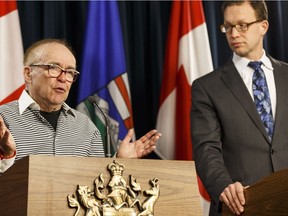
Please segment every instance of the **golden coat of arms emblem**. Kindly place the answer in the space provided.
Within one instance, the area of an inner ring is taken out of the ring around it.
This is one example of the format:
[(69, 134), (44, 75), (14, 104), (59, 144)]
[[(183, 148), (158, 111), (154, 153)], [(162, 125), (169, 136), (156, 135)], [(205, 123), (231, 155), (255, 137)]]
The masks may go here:
[(158, 179), (154, 178), (149, 181), (150, 187), (146, 190), (142, 190), (140, 183), (130, 174), (127, 182), (123, 176), (125, 168), (123, 164), (118, 163), (115, 159), (112, 164), (108, 164), (107, 168), (111, 177), (106, 184), (102, 172), (94, 181), (94, 189), (90, 187), (81, 185), (77, 185), (76, 195), (68, 196), (68, 205), (73, 208), (76, 208), (74, 216), (80, 216), (80, 210), (81, 208), (85, 210), (85, 216), (154, 216), (154, 206), (160, 194)]

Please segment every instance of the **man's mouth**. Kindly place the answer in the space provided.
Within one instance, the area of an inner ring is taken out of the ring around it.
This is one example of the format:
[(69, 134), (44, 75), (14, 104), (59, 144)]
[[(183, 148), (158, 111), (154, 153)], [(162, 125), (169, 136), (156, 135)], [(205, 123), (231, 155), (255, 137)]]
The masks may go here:
[(58, 93), (65, 93), (66, 92), (65, 88), (58, 87), (53, 89)]

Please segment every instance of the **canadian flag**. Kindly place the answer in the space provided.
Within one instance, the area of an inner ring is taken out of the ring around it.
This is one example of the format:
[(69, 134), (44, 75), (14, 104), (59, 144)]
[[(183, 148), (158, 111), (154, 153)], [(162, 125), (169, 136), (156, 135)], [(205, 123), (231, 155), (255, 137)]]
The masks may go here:
[(21, 93), (24, 88), (24, 81), (22, 72), (23, 70), (23, 49), (21, 33), (19, 18), (16, 1), (0, 1), (0, 105), (19, 98)]
[[(166, 48), (166, 53), (163, 71), (163, 78), (160, 99), (160, 106), (157, 118), (157, 130), (162, 133), (162, 137), (157, 145), (156, 153), (163, 159), (186, 160), (193, 160), (192, 155), (191, 127), (190, 122), (191, 96), (191, 86), (193, 81), (197, 78), (213, 70), (212, 57), (211, 57), (209, 41), (202, 3), (202, 1), (177, 1), (173, 1), (170, 18), (170, 23)], [(200, 180), (198, 178), (199, 193), (200, 191), (203, 210), (203, 215), (208, 215), (210, 204), (209, 197)]]

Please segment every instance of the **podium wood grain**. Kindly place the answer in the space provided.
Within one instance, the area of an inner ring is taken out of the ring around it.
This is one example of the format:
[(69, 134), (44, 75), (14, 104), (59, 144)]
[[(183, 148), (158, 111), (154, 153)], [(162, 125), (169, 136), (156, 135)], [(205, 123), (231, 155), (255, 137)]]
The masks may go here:
[[(155, 216), (190, 215), (202, 216), (195, 169), (193, 161), (154, 160), (144, 159), (91, 158), (73, 157), (45, 156), (36, 155), (38, 156), (28, 156), (18, 161), (0, 177), (0, 216), (23, 216), (27, 215), (32, 216), (37, 215), (46, 216), (65, 216), (74, 215), (76, 209), (68, 207), (67, 195), (76, 194), (76, 188), (78, 184), (89, 186), (94, 189), (94, 181), (102, 172), (104, 175), (105, 185), (110, 179), (110, 175), (106, 168), (108, 164), (116, 160), (125, 166), (125, 170), (123, 176), (128, 183), (129, 174), (136, 178), (140, 183), (143, 191), (150, 188), (149, 180), (155, 178), (159, 178), (160, 192), (160, 197), (156, 203), (154, 212)], [(83, 210), (80, 215), (85, 215)]]

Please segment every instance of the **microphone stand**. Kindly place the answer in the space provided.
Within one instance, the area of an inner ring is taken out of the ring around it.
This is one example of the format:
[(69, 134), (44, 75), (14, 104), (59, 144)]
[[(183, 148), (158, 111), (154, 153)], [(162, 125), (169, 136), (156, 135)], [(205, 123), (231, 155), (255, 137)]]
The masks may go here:
[(105, 142), (106, 142), (107, 152), (105, 156), (109, 158), (111, 158), (111, 151), (110, 134), (109, 127), (107, 118), (103, 111), (102, 110), (97, 104), (97, 102), (95, 98), (96, 97), (90, 96), (88, 97), (88, 101), (92, 103), (101, 114), (104, 117), (106, 129)]

